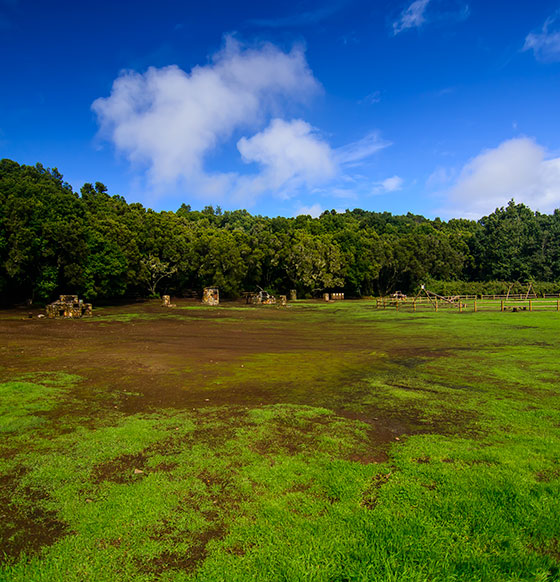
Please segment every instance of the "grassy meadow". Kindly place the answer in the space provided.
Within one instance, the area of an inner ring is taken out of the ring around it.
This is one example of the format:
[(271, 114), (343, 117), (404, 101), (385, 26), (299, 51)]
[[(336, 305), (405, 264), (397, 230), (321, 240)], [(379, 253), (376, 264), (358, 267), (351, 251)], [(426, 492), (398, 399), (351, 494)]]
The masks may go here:
[(560, 313), (434, 312), (413, 313), (375, 310), (375, 301), (297, 302), (286, 308), (227, 305), (208, 309), (186, 300), (170, 311), (153, 304), (99, 309), (91, 320), (67, 321), (26, 320), (14, 311), (0, 312), (0, 580), (13, 582), (150, 581), (372, 581), (395, 582), (560, 581)]

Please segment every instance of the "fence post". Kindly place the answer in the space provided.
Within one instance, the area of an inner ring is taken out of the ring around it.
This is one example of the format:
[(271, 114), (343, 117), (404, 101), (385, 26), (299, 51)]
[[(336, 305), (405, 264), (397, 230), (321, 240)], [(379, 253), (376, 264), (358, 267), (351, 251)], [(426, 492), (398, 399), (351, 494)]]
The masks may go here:
[(557, 311), (560, 311), (560, 299), (557, 299)]
[(437, 313), (438, 309), (438, 300), (436, 297), (435, 302), (435, 310)]
[(462, 313), (463, 303), (462, 305), (462, 300), (460, 300), (459, 305), (459, 312)]
[(505, 311), (504, 310), (504, 302), (505, 301), (501, 300), (501, 312)]
[(474, 312), (477, 312), (477, 303), (476, 298), (473, 303)]
[(395, 305), (397, 313), (399, 310), (399, 301), (397, 300)]
[[(414, 299), (413, 302), (413, 312), (416, 312), (416, 299)], [(559, 302), (560, 304), (560, 301)]]
[(532, 311), (532, 301), (533, 300), (529, 299), (529, 311)]

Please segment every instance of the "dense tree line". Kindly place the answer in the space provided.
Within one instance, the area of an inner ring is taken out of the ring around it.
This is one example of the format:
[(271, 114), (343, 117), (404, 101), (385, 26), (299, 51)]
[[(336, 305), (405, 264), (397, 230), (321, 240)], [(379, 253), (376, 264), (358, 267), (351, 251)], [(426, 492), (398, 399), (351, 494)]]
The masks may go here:
[(435, 290), (451, 292), (498, 292), (507, 287), (506, 281), (540, 281), (542, 289), (557, 291), (555, 282), (560, 280), (560, 210), (546, 216), (514, 202), (477, 221), (459, 219), (446, 222), (411, 214), (400, 216), (356, 209), (342, 213), (327, 210), (317, 219), (302, 215), (295, 218), (254, 216), (244, 210), (224, 211), (210, 206), (198, 212), (183, 204), (177, 211), (154, 212), (137, 203), (128, 204), (122, 196), (109, 194), (103, 183), (85, 184), (77, 194), (56, 169), (45, 169), (42, 165), (26, 166), (7, 159), (0, 161), (0, 297), (3, 304), (31, 301), (48, 301), (60, 293), (76, 292), (88, 300), (111, 299), (126, 296), (148, 296), (163, 292), (179, 295), (199, 291), (205, 286), (218, 285), (224, 295), (233, 297), (258, 285), (275, 293), (295, 288), (303, 296), (326, 290), (341, 290), (350, 296), (386, 294), (398, 290), (410, 293), (423, 281)]

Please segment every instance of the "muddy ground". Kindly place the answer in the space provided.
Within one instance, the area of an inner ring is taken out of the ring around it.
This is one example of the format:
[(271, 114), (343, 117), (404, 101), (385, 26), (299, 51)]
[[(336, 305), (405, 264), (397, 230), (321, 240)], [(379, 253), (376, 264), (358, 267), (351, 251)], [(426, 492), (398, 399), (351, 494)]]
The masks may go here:
[(254, 307), (232, 302), (218, 308), (202, 307), (196, 300), (176, 300), (177, 308), (163, 308), (158, 301), (95, 310), (92, 319), (71, 320), (38, 318), (40, 310), (5, 310), (0, 312), (0, 382), (34, 372), (62, 372), (81, 376), (80, 391), (85, 412), (91, 399), (98, 399), (101, 392), (114, 408), (128, 414), (168, 407), (194, 409), (211, 406), (242, 407), (281, 403), (323, 406), (349, 418), (358, 419), (373, 426), (376, 443), (391, 442), (397, 435), (429, 432), (436, 427), (422, 422), (414, 411), (388, 411), (361, 407), (359, 413), (351, 407), (352, 399), (360, 397), (363, 377), (390, 366), (412, 368), (420, 362), (446, 355), (445, 349), (433, 350), (414, 338), (399, 346), (371, 322), (347, 321), (334, 311), (315, 319), (313, 304), (282, 308), (271, 306)]

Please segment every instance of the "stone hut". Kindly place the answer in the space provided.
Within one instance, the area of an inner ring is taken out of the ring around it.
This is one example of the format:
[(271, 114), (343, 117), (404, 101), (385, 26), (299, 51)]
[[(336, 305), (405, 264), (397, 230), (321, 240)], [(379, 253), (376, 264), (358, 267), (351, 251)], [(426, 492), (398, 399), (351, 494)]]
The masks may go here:
[(60, 295), (58, 300), (46, 306), (46, 314), (48, 318), (71, 318), (92, 317), (92, 303), (84, 303), (83, 300), (79, 300), (77, 295)]
[(207, 305), (214, 306), (219, 305), (219, 288), (212, 288), (204, 288), (203, 292), (202, 303)]

